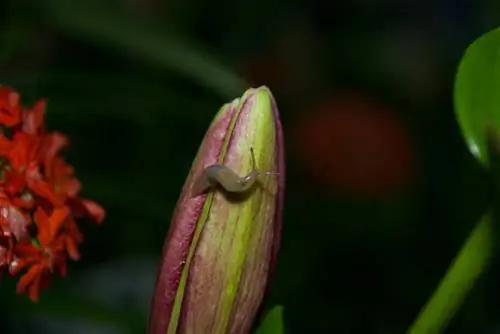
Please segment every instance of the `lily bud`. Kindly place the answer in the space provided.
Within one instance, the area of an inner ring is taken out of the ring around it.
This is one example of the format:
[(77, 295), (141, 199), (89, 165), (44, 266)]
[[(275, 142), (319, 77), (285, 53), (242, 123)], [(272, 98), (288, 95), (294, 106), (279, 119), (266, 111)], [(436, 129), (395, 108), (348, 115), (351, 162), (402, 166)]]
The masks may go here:
[[(149, 334), (168, 334), (191, 333), (196, 334), (249, 333), (264, 297), (270, 277), (275, 265), (280, 242), (285, 173), (284, 162), (284, 147), (280, 119), (274, 99), (267, 87), (247, 90), (242, 97), (223, 106), (208, 129), (179, 198), (165, 242), (153, 299), (149, 325)], [(256, 167), (261, 173), (257, 183), (245, 192), (237, 193), (224, 191), (220, 184), (235, 182), (232, 172), (242, 177), (252, 172), (251, 150), (254, 154)], [(219, 187), (200, 194), (198, 186), (203, 183), (207, 186), (215, 185), (220, 182)], [(207, 167), (216, 164), (222, 165), (222, 169), (208, 171)]]

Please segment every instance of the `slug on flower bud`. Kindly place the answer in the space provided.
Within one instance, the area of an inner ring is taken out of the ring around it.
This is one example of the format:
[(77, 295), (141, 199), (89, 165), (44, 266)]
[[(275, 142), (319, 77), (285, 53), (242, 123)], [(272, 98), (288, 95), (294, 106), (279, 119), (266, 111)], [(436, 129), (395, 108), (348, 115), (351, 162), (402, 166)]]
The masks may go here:
[(207, 167), (199, 177), (198, 177), (193, 186), (192, 192), (195, 196), (219, 185), (226, 191), (232, 193), (243, 193), (249, 190), (258, 182), (260, 177), (264, 175), (276, 175), (277, 173), (258, 171), (255, 161), (255, 154), (253, 148), (250, 148), (252, 166), (252, 170), (245, 176), (241, 177), (228, 167), (220, 164), (215, 164)]
[[(280, 242), (285, 173), (284, 162), (284, 148), (281, 125), (275, 100), (267, 87), (247, 90), (242, 97), (223, 106), (210, 126), (200, 147), (177, 204), (165, 242), (153, 298), (149, 326), (149, 334), (179, 334), (190, 333), (223, 334), (244, 334), (249, 332), (268, 286), (271, 274), (275, 266)], [(227, 194), (246, 194), (236, 200)], [(210, 191), (217, 186), (224, 191)], [(261, 177), (266, 175), (274, 175), (274, 177)]]

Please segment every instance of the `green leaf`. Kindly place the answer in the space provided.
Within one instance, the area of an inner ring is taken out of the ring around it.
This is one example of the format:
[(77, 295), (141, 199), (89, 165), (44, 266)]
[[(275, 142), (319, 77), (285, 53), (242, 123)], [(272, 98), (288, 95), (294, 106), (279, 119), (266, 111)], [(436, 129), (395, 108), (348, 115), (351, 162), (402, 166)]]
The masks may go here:
[(255, 334), (284, 334), (283, 313), (283, 306), (279, 305), (269, 311), (263, 321), (260, 325)]
[(497, 28), (483, 35), (468, 47), (459, 66), (455, 82), (454, 95), (455, 109), (462, 132), (470, 151), (480, 162), (484, 167), (489, 167), (491, 158), (489, 152), (487, 143), (488, 139), (488, 129), (495, 131), (500, 131), (500, 29)]
[(122, 56), (127, 54), (147, 63), (153, 64), (157, 67), (164, 69), (178, 72), (227, 98), (238, 94), (248, 86), (246, 82), (230, 69), (222, 64), (201, 46), (189, 41), (186, 37), (180, 36), (172, 31), (165, 31), (158, 27), (154, 27), (145, 22), (136, 20), (124, 15), (111, 6), (104, 6), (102, 1), (91, 0), (72, 2), (61, 0), (43, 1), (43, 14), (46, 22), (65, 34), (72, 35), (89, 42), (103, 45), (110, 49), (120, 50)]

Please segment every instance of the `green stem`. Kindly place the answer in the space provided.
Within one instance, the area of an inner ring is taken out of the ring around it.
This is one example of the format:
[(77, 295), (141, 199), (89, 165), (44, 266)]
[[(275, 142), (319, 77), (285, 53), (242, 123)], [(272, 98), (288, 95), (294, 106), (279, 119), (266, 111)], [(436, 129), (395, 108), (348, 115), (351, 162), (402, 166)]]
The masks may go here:
[(470, 235), (443, 279), (431, 298), (423, 309), (414, 323), (406, 334), (423, 334), (440, 333), (451, 319), (463, 301), (466, 295), (472, 288), (476, 280), (486, 268), (493, 251), (492, 230), (491, 214), (486, 214), (480, 220)]

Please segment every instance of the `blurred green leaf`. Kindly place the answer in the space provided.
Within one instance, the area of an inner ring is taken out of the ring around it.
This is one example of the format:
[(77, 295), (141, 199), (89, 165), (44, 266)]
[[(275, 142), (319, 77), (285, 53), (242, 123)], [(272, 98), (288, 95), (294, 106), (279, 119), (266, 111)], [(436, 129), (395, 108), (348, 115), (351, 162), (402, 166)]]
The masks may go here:
[(485, 271), (488, 267), (493, 253), (493, 227), (491, 213), (489, 212), (482, 216), (464, 244), (434, 293), (428, 302), (421, 311), (417, 318), (406, 334), (441, 333), (453, 317), (478, 279)]
[(490, 158), (487, 144), (488, 140), (488, 129), (500, 132), (500, 29), (495, 29), (483, 35), (468, 47), (460, 63), (456, 77), (454, 94), (455, 108), (460, 126), (470, 151), (485, 166), (489, 166)]
[(279, 305), (269, 311), (263, 321), (260, 325), (255, 334), (284, 334), (283, 315), (283, 306)]
[(157, 29), (121, 14), (117, 11), (106, 7), (101, 2), (89, 1), (70, 2), (63, 0), (49, 0), (39, 4), (44, 6), (47, 23), (55, 26), (63, 33), (73, 35), (90, 41), (117, 48), (139, 57), (144, 61), (154, 63), (166, 69), (176, 71), (219, 93), (225, 98), (231, 98), (235, 95), (239, 95), (247, 86), (245, 82), (232, 71), (219, 63), (210, 55), (203, 51), (201, 47), (193, 45), (187, 41), (163, 30)]

